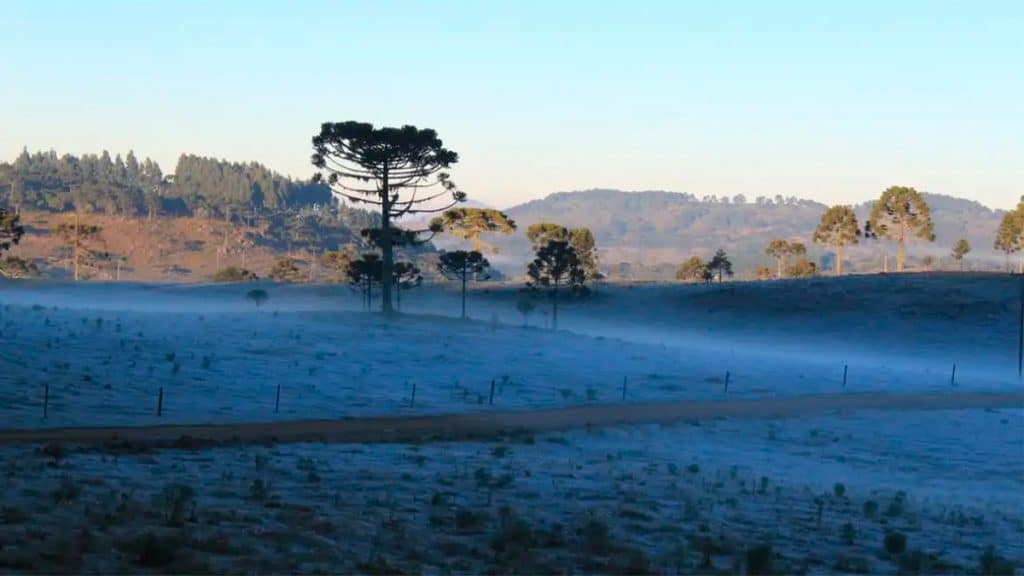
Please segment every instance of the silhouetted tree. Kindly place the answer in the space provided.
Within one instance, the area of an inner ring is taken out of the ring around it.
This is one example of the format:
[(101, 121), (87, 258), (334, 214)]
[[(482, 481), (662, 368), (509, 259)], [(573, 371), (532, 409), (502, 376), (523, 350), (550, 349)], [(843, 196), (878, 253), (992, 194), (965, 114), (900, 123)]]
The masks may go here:
[(269, 298), (267, 291), (262, 289), (253, 289), (248, 292), (246, 296), (250, 301), (254, 302), (257, 308), (261, 307), (264, 302)]
[(952, 248), (952, 257), (959, 263), (960, 271), (964, 272), (964, 257), (971, 251), (971, 247), (966, 238), (959, 238)]
[[(485, 246), (479, 237), (484, 233), (499, 233), (507, 235), (512, 233), (516, 228), (515, 222), (502, 212), (498, 210), (485, 208), (460, 208), (449, 209), (440, 216), (433, 219), (432, 223), (434, 228), (439, 228), (452, 235), (472, 242), (472, 250), (476, 252), (482, 252)], [(496, 249), (490, 246), (485, 247), (490, 251), (496, 253)]]
[(730, 277), (733, 276), (732, 265), (724, 249), (718, 249), (711, 260), (707, 263), (707, 268), (713, 275), (717, 276), (717, 280), (721, 284), (723, 279), (723, 275)]
[(301, 282), (307, 278), (300, 269), (295, 259), (284, 257), (276, 260), (268, 274), (268, 278), (281, 282)]
[(487, 259), (478, 251), (471, 251), (457, 250), (459, 251), (444, 252), (440, 254), (437, 266), (439, 272), (447, 277), (461, 281), (461, 318), (466, 319), (466, 299), (467, 281), (485, 279), (490, 265)]
[(100, 251), (94, 246), (102, 230), (100, 226), (82, 223), (77, 212), (72, 220), (59, 223), (54, 230), (62, 239), (64, 245), (69, 249), (72, 265), (73, 280), (77, 281), (81, 278), (80, 268), (95, 268), (97, 255)]
[(843, 250), (845, 246), (857, 244), (861, 232), (854, 212), (850, 206), (837, 205), (827, 209), (814, 232), (813, 238), (814, 242), (832, 247), (835, 252), (835, 275), (842, 276)]
[(516, 305), (517, 310), (523, 317), (523, 327), (526, 328), (529, 315), (535, 310), (535, 305), (532, 300), (525, 298), (521, 298)]
[(379, 256), (375, 254), (364, 254), (358, 259), (352, 261), (346, 270), (346, 274), (349, 280), (349, 283), (361, 289), (367, 310), (370, 310), (372, 303), (372, 289), (374, 284), (379, 284), (382, 276), (382, 262)]
[[(1005, 214), (997, 230), (994, 248), (1005, 253), (1007, 271), (1010, 271), (1009, 260), (1011, 254), (1024, 250), (1024, 197), (1014, 210)], [(1022, 258), (1019, 267), (1019, 271), (1024, 274), (1024, 258)]]
[[(465, 194), (457, 190), (446, 170), (458, 161), (458, 154), (445, 148), (434, 130), (405, 126), (401, 128), (375, 128), (371, 123), (348, 122), (324, 123), (319, 134), (313, 138), (312, 164), (320, 170), (314, 175), (314, 182), (326, 181), (336, 194), (351, 201), (370, 204), (379, 208), (381, 236), (379, 242), (382, 254), (382, 309), (386, 314), (393, 311), (391, 294), (394, 260), (392, 231), (394, 222), (403, 216), (428, 212), (440, 212), (465, 199)], [(450, 200), (445, 206), (435, 207), (431, 202), (447, 196)], [(420, 194), (432, 186), (438, 186), (439, 190)]]
[(684, 281), (699, 281), (703, 279), (703, 273), (706, 267), (705, 262), (697, 255), (691, 257), (680, 265), (677, 269), (676, 274), (676, 279)]
[(399, 261), (395, 263), (393, 276), (393, 280), (396, 291), (396, 302), (398, 311), (401, 311), (401, 291), (421, 286), (422, 278), (421, 272), (417, 266), (410, 262)]
[(20, 215), (5, 208), (0, 207), (0, 257), (13, 246), (19, 243), (24, 233), (24, 228), (20, 223)]
[(897, 242), (897, 272), (904, 271), (905, 243), (912, 238), (919, 238), (929, 241), (935, 241), (934, 229), (928, 205), (922, 196), (912, 187), (893, 186), (885, 190), (880, 198), (874, 203), (870, 218), (873, 231), (880, 236)]
[(546, 288), (552, 303), (552, 328), (557, 330), (558, 301), (560, 289), (567, 288), (572, 293), (577, 293), (585, 291), (586, 276), (575, 251), (566, 240), (550, 240), (535, 249), (535, 260), (529, 264), (527, 273), (529, 278), (527, 286), (532, 289), (539, 289)]

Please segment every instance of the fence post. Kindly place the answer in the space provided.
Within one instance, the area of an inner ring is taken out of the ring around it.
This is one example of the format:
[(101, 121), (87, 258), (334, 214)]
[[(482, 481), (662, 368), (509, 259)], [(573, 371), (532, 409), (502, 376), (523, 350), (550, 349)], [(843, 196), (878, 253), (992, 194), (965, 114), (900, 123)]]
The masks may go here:
[(490, 397), (489, 404), (493, 406), (494, 399), (495, 385), (495, 381), (493, 378), (491, 383), (490, 390)]
[(848, 366), (847, 364), (844, 364), (843, 381), (843, 388), (845, 388), (847, 384)]
[(48, 418), (48, 405), (49, 389), (49, 385), (47, 382), (44, 387), (44, 395), (43, 418), (44, 420)]
[(622, 400), (626, 400), (627, 392), (627, 381), (628, 377), (624, 376), (623, 380), (622, 391)]
[(275, 405), (275, 413), (279, 412), (280, 399), (281, 385), (282, 384), (278, 383), (276, 388)]
[(955, 386), (956, 370), (956, 364), (954, 363), (952, 367), (951, 382), (951, 386)]
[(727, 370), (725, 376), (724, 388), (724, 392), (727, 393), (730, 380), (730, 371)]
[(163, 404), (164, 392), (162, 385), (159, 389), (158, 401), (157, 414), (158, 418), (162, 416), (162, 408)]
[(411, 396), (410, 403), (410, 408), (413, 408), (415, 403), (416, 391), (416, 381), (413, 381), (412, 386)]

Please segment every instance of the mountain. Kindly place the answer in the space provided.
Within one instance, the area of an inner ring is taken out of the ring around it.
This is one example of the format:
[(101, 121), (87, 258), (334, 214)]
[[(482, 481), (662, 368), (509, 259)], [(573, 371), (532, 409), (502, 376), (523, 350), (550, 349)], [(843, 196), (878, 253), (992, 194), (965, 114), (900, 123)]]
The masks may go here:
[[(628, 192), (619, 190), (597, 189), (552, 194), (505, 210), (519, 225), (520, 231), (512, 237), (489, 237), (488, 241), (500, 249), (490, 260), (509, 274), (519, 274), (530, 255), (530, 247), (523, 233), (530, 224), (542, 221), (554, 221), (570, 227), (588, 226), (597, 239), (603, 269), (611, 274), (642, 264), (649, 268), (643, 276), (656, 277), (670, 276), (679, 262), (694, 254), (707, 258), (718, 248), (723, 248), (731, 255), (737, 274), (770, 264), (763, 247), (773, 238), (804, 241), (813, 260), (820, 261), (828, 251), (811, 243), (811, 235), (827, 205), (791, 197), (759, 198), (750, 203), (740, 195), (732, 199), (708, 197), (700, 199), (691, 194), (661, 191)], [(1003, 259), (992, 247), (995, 232), (1003, 213), (969, 200), (934, 194), (923, 194), (931, 208), (937, 238), (935, 243), (913, 243), (908, 249), (910, 265), (927, 254), (946, 266), (952, 244), (961, 236), (966, 237), (974, 248), (967, 261), (976, 268), (997, 266)], [(885, 241), (862, 241), (861, 245), (850, 250), (851, 271), (873, 271), (881, 268), (883, 253), (896, 254), (893, 243)], [(871, 201), (854, 206), (860, 222), (867, 220)]]

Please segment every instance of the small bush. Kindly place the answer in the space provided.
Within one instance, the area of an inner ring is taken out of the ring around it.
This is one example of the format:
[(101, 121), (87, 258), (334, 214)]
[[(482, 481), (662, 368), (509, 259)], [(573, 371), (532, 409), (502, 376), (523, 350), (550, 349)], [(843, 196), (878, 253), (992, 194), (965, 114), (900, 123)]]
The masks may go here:
[(136, 564), (147, 567), (161, 567), (166, 566), (174, 561), (181, 546), (181, 542), (177, 537), (169, 536), (159, 536), (151, 532), (146, 532), (128, 543), (126, 547), (128, 551), (133, 552), (136, 556)]
[(841, 498), (845, 495), (846, 489), (845, 485), (842, 483), (836, 483), (834, 486), (834, 494), (837, 498)]
[(986, 576), (1012, 576), (1016, 568), (1014, 562), (1008, 560), (998, 554), (994, 546), (988, 546), (979, 559), (979, 569), (980, 573)]
[(884, 538), (884, 547), (887, 553), (891, 555), (898, 555), (903, 553), (906, 549), (907, 538), (905, 534), (894, 531), (886, 534)]
[(774, 554), (771, 545), (759, 545), (747, 550), (746, 555), (746, 573), (749, 575), (767, 575), (774, 574)]
[(234, 266), (230, 266), (217, 271), (212, 277), (213, 282), (245, 282), (258, 280), (258, 276), (250, 270)]
[(603, 519), (592, 518), (583, 526), (582, 533), (585, 548), (588, 552), (596, 554), (603, 554), (608, 552), (610, 548), (610, 532), (607, 524)]
[(869, 500), (863, 504), (863, 512), (866, 517), (870, 518), (874, 518), (877, 513), (879, 506), (877, 502)]
[(848, 545), (852, 545), (856, 537), (856, 530), (852, 523), (847, 522), (842, 526), (841, 531), (841, 536), (844, 542)]

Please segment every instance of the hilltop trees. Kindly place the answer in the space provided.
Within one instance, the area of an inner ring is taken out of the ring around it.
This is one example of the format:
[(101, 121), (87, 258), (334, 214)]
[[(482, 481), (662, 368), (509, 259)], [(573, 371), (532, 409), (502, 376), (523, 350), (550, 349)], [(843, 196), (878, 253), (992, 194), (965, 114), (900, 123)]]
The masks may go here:
[(709, 273), (704, 275), (705, 280), (708, 281), (708, 275), (712, 277), (717, 276), (717, 280), (721, 284), (723, 279), (723, 275), (733, 277), (732, 265), (724, 249), (718, 249), (711, 260), (707, 263), (706, 270)]
[(268, 278), (276, 281), (293, 283), (305, 281), (306, 276), (300, 269), (295, 259), (288, 257), (284, 257), (276, 260), (268, 274)]
[(813, 242), (833, 247), (835, 254), (835, 264), (834, 271), (836, 276), (842, 276), (843, 258), (843, 250), (845, 246), (857, 244), (861, 232), (854, 212), (850, 206), (837, 205), (829, 208), (823, 215), (813, 235)]
[[(449, 209), (440, 216), (433, 219), (432, 228), (442, 229), (452, 235), (472, 242), (472, 250), (476, 252), (482, 252), (485, 246), (479, 237), (484, 233), (499, 233), (507, 235), (512, 233), (516, 228), (515, 222), (502, 212), (498, 210), (485, 208), (460, 208)], [(488, 251), (496, 252), (495, 248), (487, 246)]]
[(971, 251), (971, 247), (968, 241), (964, 238), (959, 238), (952, 248), (952, 257), (959, 263), (960, 271), (964, 272), (964, 257)]
[(345, 251), (326, 251), (320, 257), (321, 264), (326, 270), (330, 271), (329, 280), (333, 282), (341, 282), (347, 273), (348, 268), (351, 264), (353, 260), (352, 255)]
[[(394, 262), (394, 222), (403, 216), (421, 213), (440, 212), (465, 199), (465, 194), (458, 190), (445, 171), (458, 161), (458, 154), (446, 148), (434, 130), (405, 126), (401, 128), (375, 128), (371, 123), (348, 122), (324, 123), (319, 134), (314, 137), (312, 163), (318, 170), (313, 177), (315, 182), (326, 181), (336, 194), (353, 202), (371, 204), (379, 209), (381, 234), (379, 243), (382, 253), (382, 311), (390, 314), (393, 310), (391, 296)], [(446, 205), (438, 207), (432, 202), (445, 198)]]
[(783, 239), (775, 239), (770, 242), (766, 248), (765, 253), (769, 256), (776, 260), (777, 268), (776, 277), (781, 278), (783, 274), (783, 267), (788, 257), (793, 256), (802, 256), (806, 254), (806, 248), (803, 243), (797, 242), (790, 242)]
[(935, 241), (934, 229), (928, 205), (918, 191), (911, 187), (894, 186), (885, 190), (880, 198), (874, 203), (870, 218), (873, 231), (880, 236), (897, 241), (897, 272), (904, 271), (905, 249), (906, 242), (914, 238)]
[(466, 319), (466, 289), (468, 280), (478, 280), (486, 278), (486, 273), (490, 265), (487, 259), (478, 251), (460, 251), (442, 252), (437, 265), (438, 271), (445, 276), (461, 281), (462, 310), (461, 314), (462, 318)]
[[(1024, 197), (1014, 210), (1008, 212), (1003, 218), (997, 230), (994, 246), (997, 250), (1004, 252), (1007, 260), (1007, 267), (1009, 271), (1009, 258), (1011, 254), (1024, 250)], [(1024, 258), (1020, 263), (1020, 272), (1024, 274)]]
[(703, 279), (703, 273), (706, 267), (705, 262), (697, 255), (691, 257), (681, 264), (676, 271), (676, 279), (684, 281), (699, 281)]

